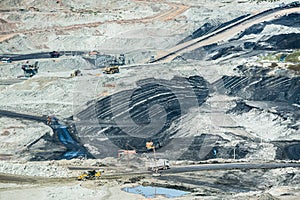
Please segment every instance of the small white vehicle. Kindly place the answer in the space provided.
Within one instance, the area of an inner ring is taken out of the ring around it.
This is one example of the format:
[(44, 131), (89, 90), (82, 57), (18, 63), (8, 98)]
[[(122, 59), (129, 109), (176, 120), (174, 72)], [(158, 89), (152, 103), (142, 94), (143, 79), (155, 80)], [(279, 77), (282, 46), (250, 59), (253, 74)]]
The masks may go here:
[(12, 59), (11, 58), (3, 57), (3, 59), (2, 57), (0, 61), (3, 63), (11, 63), (12, 61)]

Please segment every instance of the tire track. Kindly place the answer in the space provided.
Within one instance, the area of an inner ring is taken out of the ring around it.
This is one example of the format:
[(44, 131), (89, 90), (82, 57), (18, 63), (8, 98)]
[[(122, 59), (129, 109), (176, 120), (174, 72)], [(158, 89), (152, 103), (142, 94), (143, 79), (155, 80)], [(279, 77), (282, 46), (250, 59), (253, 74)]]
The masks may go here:
[[(189, 7), (182, 4), (163, 2), (162, 3), (166, 4), (171, 7), (167, 12), (163, 12), (156, 15), (139, 19), (119, 20), (112, 20), (105, 22), (97, 22), (78, 24), (66, 26), (56, 26), (39, 29), (31, 29), (19, 31), (4, 31), (0, 32), (0, 42), (2, 42), (6, 41), (10, 39), (18, 34), (35, 34), (44, 32), (49, 31), (47, 32), (56, 31), (70, 31), (77, 30), (83, 28), (94, 28), (99, 26), (103, 24), (112, 23), (124, 24), (139, 23), (149, 23), (155, 21), (167, 21), (175, 19), (175, 17), (181, 14), (186, 11)], [(137, 2), (149, 3), (149, 1), (143, 0), (134, 0)], [(158, 1), (156, 2), (160, 2), (162, 1)]]

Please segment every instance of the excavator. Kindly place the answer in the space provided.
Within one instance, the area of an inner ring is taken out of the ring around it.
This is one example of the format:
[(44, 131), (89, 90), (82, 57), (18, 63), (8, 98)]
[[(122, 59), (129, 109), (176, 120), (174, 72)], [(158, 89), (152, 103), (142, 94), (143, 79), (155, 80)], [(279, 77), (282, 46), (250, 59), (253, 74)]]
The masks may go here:
[(81, 181), (90, 180), (94, 180), (100, 178), (101, 175), (101, 171), (91, 170), (92, 171), (88, 171), (83, 173), (77, 177), (77, 180)]
[(38, 61), (34, 62), (36, 63), (32, 65), (31, 66), (27, 60), (26, 64), (22, 65), (22, 69), (24, 72), (24, 76), (27, 77), (31, 77), (37, 74), (38, 72), (39, 67), (38, 66)]
[(82, 74), (80, 70), (78, 69), (76, 70), (70, 74), (71, 77), (82, 76)]

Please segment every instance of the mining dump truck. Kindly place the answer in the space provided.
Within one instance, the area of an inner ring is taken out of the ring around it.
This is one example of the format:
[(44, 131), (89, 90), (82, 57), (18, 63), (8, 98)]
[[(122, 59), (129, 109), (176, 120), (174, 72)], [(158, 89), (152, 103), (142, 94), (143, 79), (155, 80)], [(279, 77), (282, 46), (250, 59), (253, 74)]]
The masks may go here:
[(119, 67), (117, 66), (108, 66), (110, 67), (105, 67), (103, 71), (103, 73), (108, 74), (112, 74), (120, 72), (119, 71)]
[(85, 172), (82, 174), (78, 176), (77, 180), (81, 181), (88, 180), (93, 180), (98, 179), (101, 175), (101, 171), (91, 170), (93, 171), (89, 171)]
[(156, 160), (153, 160), (146, 162), (146, 166), (149, 171), (152, 171), (157, 172), (159, 170), (165, 170), (170, 168), (169, 160), (165, 159), (160, 159)]
[(76, 70), (70, 74), (71, 77), (82, 76), (82, 75), (81, 71), (77, 69), (78, 70)]
[(38, 64), (38, 60), (37, 63), (36, 61), (34, 65), (27, 64), (29, 63), (27, 62), (26, 64), (22, 65), (22, 69), (24, 72), (24, 76), (27, 77), (31, 77), (38, 73), (38, 68), (39, 70)]
[(56, 58), (60, 57), (60, 53), (57, 51), (53, 51), (49, 53), (51, 58)]

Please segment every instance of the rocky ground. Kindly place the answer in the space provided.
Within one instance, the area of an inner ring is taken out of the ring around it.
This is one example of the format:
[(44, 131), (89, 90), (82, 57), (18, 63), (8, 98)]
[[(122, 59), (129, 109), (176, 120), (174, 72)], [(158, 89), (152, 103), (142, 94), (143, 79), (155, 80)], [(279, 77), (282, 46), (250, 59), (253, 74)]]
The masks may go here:
[[(181, 42), (209, 33), (230, 20), (277, 6), (280, 2), (226, 1), (176, 1), (170, 0), (146, 1), (140, 0), (88, 2), (77, 1), (20, 1), (5, 0), (0, 2), (0, 53), (7, 55), (57, 51), (74, 51), (73, 55), (64, 55), (58, 58), (29, 59), (30, 64), (39, 61), (39, 73), (31, 78), (19, 78), (23, 74), (21, 67), (25, 60), (0, 64), (0, 109), (37, 116), (45, 118), (45, 122), (0, 115), (0, 199), (20, 199), (31, 193), (33, 199), (76, 199), (80, 197), (87, 199), (146, 199), (139, 195), (126, 193), (120, 190), (126, 186), (145, 185), (171, 187), (192, 192), (186, 196), (174, 199), (299, 199), (299, 168), (190, 172), (154, 177), (148, 174), (128, 175), (133, 172), (145, 172), (144, 162), (153, 155), (146, 152), (145, 142), (151, 139), (157, 146), (157, 157), (171, 159), (171, 166), (180, 166), (201, 162), (242, 162), (280, 162), (300, 159), (299, 117), (300, 96), (299, 61), (299, 12), (284, 16), (279, 16), (274, 20), (254, 25), (226, 41), (197, 49), (179, 56), (169, 63), (147, 63), (150, 57)], [(59, 133), (45, 124), (48, 115), (56, 115), (62, 124), (72, 124), (72, 137), (97, 159), (83, 160), (59, 160), (71, 149), (61, 143)], [(122, 53), (126, 55), (126, 65), (120, 67), (120, 74), (103, 74), (99, 63), (104, 56), (116, 56)], [(76, 177), (84, 170), (69, 170), (70, 166), (80, 167), (85, 166), (99, 167), (105, 171), (103, 179), (95, 181), (77, 182)], [(131, 160), (116, 158), (119, 149), (137, 149), (139, 157)], [(93, 50), (101, 52), (99, 60), (87, 53)], [(69, 75), (79, 68), (83, 76), (73, 77)]]

